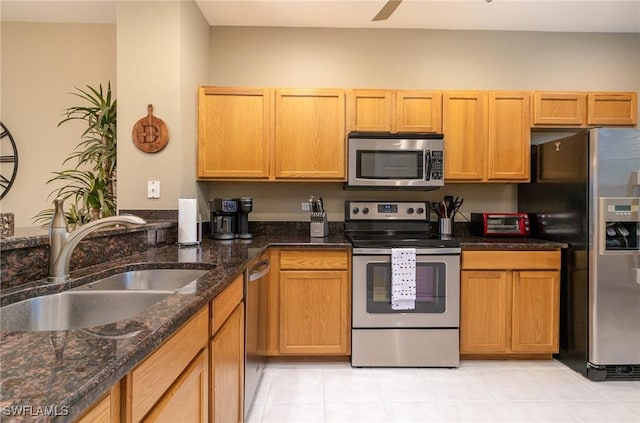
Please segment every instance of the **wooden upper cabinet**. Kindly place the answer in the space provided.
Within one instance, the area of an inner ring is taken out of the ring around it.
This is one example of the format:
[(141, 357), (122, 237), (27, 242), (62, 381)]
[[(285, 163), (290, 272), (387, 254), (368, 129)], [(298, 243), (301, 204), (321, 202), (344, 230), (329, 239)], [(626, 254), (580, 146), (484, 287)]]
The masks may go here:
[(440, 133), (442, 129), (441, 93), (436, 91), (408, 90), (357, 90), (349, 90), (347, 102), (348, 127), (350, 131), (396, 132), (431, 132)]
[(630, 92), (626, 93), (588, 93), (588, 110), (587, 125), (612, 125), (635, 126), (637, 123), (637, 96), (635, 92)]
[(398, 132), (427, 132), (442, 133), (442, 93), (433, 91), (412, 91), (398, 91), (396, 94), (396, 121), (395, 130)]
[(279, 179), (344, 180), (346, 176), (346, 166), (345, 95), (343, 90), (321, 89), (277, 89), (275, 96), (274, 178)]
[(525, 92), (490, 92), (489, 97), (488, 107), (489, 115), (488, 130), (487, 181), (502, 181), (506, 182), (519, 181), (530, 181), (530, 133), (529, 94)]
[(573, 127), (588, 126), (635, 126), (637, 122), (637, 96), (635, 92), (534, 92), (532, 110), (533, 126), (569, 126)]
[(445, 153), (444, 151), (445, 161), (444, 168), (446, 181), (473, 181), (480, 182), (485, 179), (485, 163), (487, 138), (488, 134), (487, 127), (487, 92), (444, 92), (443, 97), (443, 126)]
[(199, 91), (198, 132), (198, 152), (197, 177), (201, 179), (268, 179), (270, 172), (270, 141), (272, 130), (272, 116), (273, 90), (248, 88), (220, 87), (201, 87)]
[(394, 91), (388, 90), (364, 90), (358, 89), (349, 91), (348, 96), (348, 108), (347, 112), (349, 121), (349, 131), (353, 131), (392, 132), (392, 114), (395, 107), (394, 105), (395, 99)]
[(586, 122), (586, 93), (533, 92), (533, 125), (552, 126), (583, 126)]

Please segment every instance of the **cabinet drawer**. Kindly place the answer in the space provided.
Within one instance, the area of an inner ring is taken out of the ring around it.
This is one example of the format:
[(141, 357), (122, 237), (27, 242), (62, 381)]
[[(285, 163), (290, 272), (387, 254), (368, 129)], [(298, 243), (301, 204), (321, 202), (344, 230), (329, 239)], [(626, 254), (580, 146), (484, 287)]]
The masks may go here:
[(242, 301), (244, 286), (244, 276), (240, 274), (233, 282), (211, 301), (211, 337), (215, 334), (231, 314), (238, 304)]
[(332, 250), (328, 251), (314, 250), (282, 250), (280, 254), (280, 270), (305, 269), (310, 270), (317, 269), (321, 270), (334, 269), (339, 269), (343, 270), (348, 268), (348, 252), (345, 250)]
[(560, 269), (560, 251), (495, 251), (463, 251), (461, 259), (461, 269), (489, 270), (500, 269)]
[(209, 307), (206, 307), (188, 322), (173, 336), (161, 346), (148, 358), (132, 371), (131, 376), (132, 421), (140, 421), (188, 366), (194, 358), (207, 343), (208, 335), (208, 323)]

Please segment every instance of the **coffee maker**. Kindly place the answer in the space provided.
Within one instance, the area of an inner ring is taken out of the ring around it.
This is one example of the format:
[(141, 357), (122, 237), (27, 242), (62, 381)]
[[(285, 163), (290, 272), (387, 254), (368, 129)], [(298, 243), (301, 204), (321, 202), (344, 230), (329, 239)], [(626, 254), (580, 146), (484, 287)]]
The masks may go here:
[(249, 233), (249, 229), (248, 214), (252, 212), (253, 206), (253, 201), (252, 197), (240, 197), (238, 200), (239, 209), (238, 216), (238, 237), (241, 239), (250, 239), (253, 237), (251, 233)]
[(236, 238), (243, 239), (250, 239), (253, 237), (249, 230), (248, 214), (252, 211), (253, 205), (253, 201), (252, 197), (241, 197), (239, 198), (215, 198), (213, 202), (210, 202), (211, 216), (210, 222), (211, 228), (211, 234), (214, 239), (223, 240), (231, 240)]
[(213, 202), (210, 202), (210, 217), (211, 235), (214, 239), (223, 240), (231, 240), (236, 238), (238, 223), (238, 202), (236, 199), (224, 198), (215, 198)]

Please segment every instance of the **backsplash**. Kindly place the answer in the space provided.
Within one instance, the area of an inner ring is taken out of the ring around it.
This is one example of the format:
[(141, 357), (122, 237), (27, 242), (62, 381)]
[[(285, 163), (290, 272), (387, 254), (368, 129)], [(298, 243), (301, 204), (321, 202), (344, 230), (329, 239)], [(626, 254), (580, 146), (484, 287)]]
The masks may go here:
[[(106, 229), (97, 232), (82, 240), (72, 255), (70, 266), (71, 271), (109, 261), (115, 260), (143, 252), (160, 244), (172, 244), (177, 242), (177, 222), (152, 222), (143, 228), (127, 229)], [(0, 258), (0, 290), (19, 287), (34, 281), (42, 280), (48, 276), (49, 256), (49, 249), (48, 236), (40, 234), (34, 236), (32, 232), (16, 230), (14, 238), (5, 238), (2, 242)]]

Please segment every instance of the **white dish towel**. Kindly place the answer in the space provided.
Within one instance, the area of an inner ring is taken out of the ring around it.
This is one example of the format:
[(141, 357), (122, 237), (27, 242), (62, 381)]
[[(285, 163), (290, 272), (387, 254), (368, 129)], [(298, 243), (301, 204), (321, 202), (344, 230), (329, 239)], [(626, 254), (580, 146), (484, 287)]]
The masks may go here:
[(411, 310), (415, 309), (416, 293), (416, 248), (392, 248), (391, 255), (391, 306), (393, 310)]

